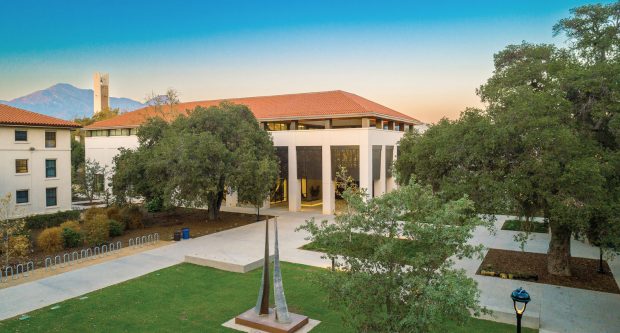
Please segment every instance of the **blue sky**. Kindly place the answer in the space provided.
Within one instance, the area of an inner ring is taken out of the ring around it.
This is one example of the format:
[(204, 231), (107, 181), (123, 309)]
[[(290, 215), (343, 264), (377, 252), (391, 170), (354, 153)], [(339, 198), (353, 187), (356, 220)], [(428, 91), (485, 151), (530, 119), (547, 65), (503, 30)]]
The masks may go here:
[(523, 41), (563, 43), (563, 38), (552, 38), (551, 27), (556, 21), (569, 15), (568, 9), (591, 2), (580, 1), (315, 1), (32, 1), (0, 1), (0, 9), (4, 14), (0, 22), (0, 99), (12, 99), (59, 82), (67, 82), (83, 88), (91, 88), (93, 71), (110, 72), (111, 95), (142, 100), (150, 92), (162, 92), (171, 86), (180, 91), (182, 101), (340, 89), (353, 92), (426, 121), (435, 121), (443, 116), (454, 117), (467, 106), (480, 105), (474, 91), (492, 72), (492, 54), (509, 44)]

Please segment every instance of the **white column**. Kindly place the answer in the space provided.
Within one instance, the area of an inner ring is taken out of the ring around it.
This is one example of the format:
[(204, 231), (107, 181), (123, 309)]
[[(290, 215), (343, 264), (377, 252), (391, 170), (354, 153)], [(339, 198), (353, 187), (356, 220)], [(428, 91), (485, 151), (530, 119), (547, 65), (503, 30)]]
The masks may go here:
[(375, 188), (375, 192), (376, 196), (378, 196), (383, 195), (386, 191), (386, 178), (387, 180), (386, 173), (386, 147), (385, 145), (381, 145), (380, 170), (380, 174), (377, 188)]
[(331, 149), (330, 145), (323, 145), (322, 148), (322, 210), (323, 214), (333, 214), (335, 209), (335, 191), (332, 179), (331, 170)]
[(289, 211), (296, 212), (301, 211), (301, 201), (300, 184), (297, 178), (297, 157), (296, 146), (292, 144), (288, 146), (288, 193)]
[(225, 201), (226, 207), (236, 207), (238, 204), (238, 195), (236, 191), (234, 192), (231, 191), (226, 194)]
[(372, 196), (372, 181), (373, 183), (372, 174), (372, 147), (369, 143), (368, 137), (364, 142), (360, 142), (360, 169), (359, 167), (360, 175), (360, 189), (366, 189), (366, 193)]

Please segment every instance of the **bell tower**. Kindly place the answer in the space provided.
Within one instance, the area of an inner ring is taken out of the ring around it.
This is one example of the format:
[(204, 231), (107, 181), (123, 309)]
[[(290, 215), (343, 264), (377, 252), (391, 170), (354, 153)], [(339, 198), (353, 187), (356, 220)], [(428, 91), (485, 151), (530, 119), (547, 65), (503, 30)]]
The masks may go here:
[(94, 115), (102, 110), (109, 108), (109, 74), (96, 72), (94, 75)]

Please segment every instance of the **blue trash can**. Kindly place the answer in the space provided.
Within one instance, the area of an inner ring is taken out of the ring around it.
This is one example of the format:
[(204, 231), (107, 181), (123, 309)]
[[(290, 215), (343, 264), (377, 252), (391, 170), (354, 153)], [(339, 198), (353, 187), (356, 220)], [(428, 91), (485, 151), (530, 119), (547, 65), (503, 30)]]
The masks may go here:
[(183, 228), (182, 231), (182, 238), (185, 239), (189, 239), (190, 237), (190, 229), (188, 228)]

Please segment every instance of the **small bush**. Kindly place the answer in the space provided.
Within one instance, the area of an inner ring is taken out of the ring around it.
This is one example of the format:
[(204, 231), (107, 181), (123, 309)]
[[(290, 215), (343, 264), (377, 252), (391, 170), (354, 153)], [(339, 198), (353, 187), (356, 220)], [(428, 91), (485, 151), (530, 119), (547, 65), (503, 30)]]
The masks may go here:
[(120, 209), (119, 208), (115, 206), (112, 206), (107, 209), (106, 214), (108, 218), (108, 219), (113, 220), (120, 221), (121, 219)]
[(65, 248), (73, 248), (78, 247), (82, 245), (82, 237), (81, 233), (69, 228), (62, 229), (63, 244)]
[[(31, 246), (30, 240), (28, 236), (22, 235), (16, 235), (18, 236), (13, 236), (9, 238), (8, 246), (8, 250), (10, 253), (10, 259), (22, 259), (27, 258), (30, 252)], [(5, 246), (1, 246), (2, 250), (0, 250), (0, 254), (6, 255), (6, 250)]]
[(57, 252), (63, 249), (64, 243), (62, 233), (62, 229), (59, 227), (54, 227), (43, 230), (37, 239), (37, 246), (47, 253), (52, 253)]
[(100, 215), (102, 215), (107, 216), (105, 208), (91, 207), (84, 212), (84, 221), (92, 220), (95, 216)]
[(121, 211), (121, 222), (123, 222), (128, 230), (138, 229), (144, 227), (143, 220), (143, 213), (139, 206), (132, 205), (125, 207)]
[(82, 229), (84, 240), (89, 246), (95, 246), (99, 245), (103, 243), (108, 239), (109, 231), (109, 223), (106, 215), (100, 214), (101, 215), (96, 215), (90, 219), (85, 221), (82, 227)]
[(70, 220), (68, 221), (66, 221), (61, 224), (60, 223), (60, 228), (64, 230), (65, 229), (71, 229), (77, 232), (81, 231), (80, 230), (80, 224), (78, 221)]
[(111, 220), (108, 220), (109, 226), (109, 236), (112, 237), (120, 236), (124, 233), (125, 226), (124, 224), (113, 219), (109, 219)]
[(155, 198), (150, 200), (145, 203), (145, 207), (147, 211), (148, 212), (152, 213), (161, 211), (163, 207), (163, 201), (161, 198), (157, 197)]
[(75, 220), (79, 218), (80, 212), (79, 210), (71, 210), (48, 214), (30, 216), (25, 218), (26, 226), (29, 229), (42, 229), (50, 227), (54, 227), (59, 225), (65, 221), (70, 220)]

